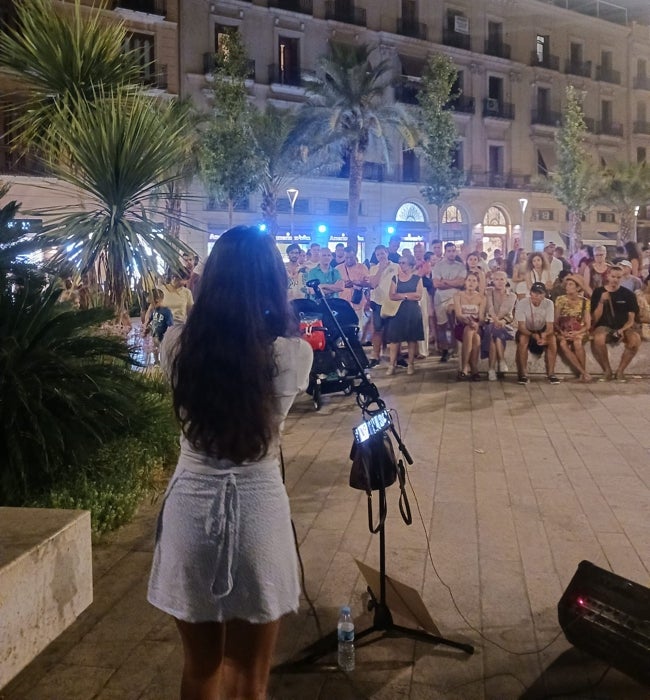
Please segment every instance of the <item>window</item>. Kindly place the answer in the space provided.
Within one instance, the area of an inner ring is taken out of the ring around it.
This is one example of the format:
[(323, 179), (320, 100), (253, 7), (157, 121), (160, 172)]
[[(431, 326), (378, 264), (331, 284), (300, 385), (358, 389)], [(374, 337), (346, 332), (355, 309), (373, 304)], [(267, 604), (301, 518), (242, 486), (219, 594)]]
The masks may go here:
[[(294, 214), (309, 214), (309, 200), (304, 198), (299, 198), (295, 200), (294, 209)], [(287, 197), (280, 196), (276, 201), (276, 211), (279, 213), (290, 213), (291, 209), (290, 203)]]
[(422, 223), (426, 221), (423, 209), (415, 203), (411, 202), (407, 202), (400, 206), (396, 214), (395, 219), (397, 221), (402, 221)]
[(402, 151), (403, 167), (402, 178), (403, 182), (418, 182), (420, 175), (419, 160), (414, 150), (410, 149)]
[(611, 51), (607, 50), (603, 50), (601, 53), (601, 65), (603, 72), (607, 72), (612, 70), (613, 64), (613, 56)]
[(503, 174), (504, 170), (504, 150), (503, 146), (490, 145), (488, 154), (489, 172), (493, 174)]
[(142, 81), (146, 83), (150, 83), (155, 81), (155, 60), (154, 35), (136, 33), (132, 33), (125, 39), (125, 51), (132, 53), (139, 68)]
[(642, 79), (640, 80), (645, 80), (647, 76), (647, 63), (646, 59), (637, 59), (637, 78)]
[(646, 105), (643, 101), (636, 104), (636, 118), (638, 122), (646, 123)]
[(539, 116), (547, 116), (550, 112), (551, 92), (550, 88), (546, 87), (537, 87), (537, 110)]
[(443, 214), (442, 219), (442, 223), (463, 223), (463, 219), (461, 210), (457, 207), (452, 205), (446, 208)]
[(541, 176), (548, 177), (549, 173), (548, 167), (540, 150), (538, 148), (537, 153), (537, 174)]
[(536, 34), (536, 48), (535, 50), (538, 63), (545, 64), (547, 61), (549, 53), (549, 45), (550, 37), (547, 35)]
[(488, 21), (488, 43), (492, 46), (500, 46), (503, 41), (503, 24), (499, 22)]
[(644, 147), (637, 147), (636, 152), (636, 159), (638, 164), (646, 163), (646, 148)]
[(467, 35), (469, 35), (469, 19), (460, 11), (450, 9), (447, 12), (447, 29), (452, 32)]
[(348, 200), (329, 200), (328, 205), (328, 213), (331, 215), (339, 215), (343, 216), (348, 214)]
[(601, 120), (604, 128), (612, 125), (612, 102), (609, 100), (601, 100)]
[(500, 104), (503, 98), (503, 79), (499, 77), (493, 76), (489, 76), (488, 81), (488, 98), (490, 99), (497, 100)]
[(600, 223), (615, 223), (615, 214), (608, 212), (597, 212), (597, 221)]
[(300, 85), (300, 68), (299, 45), (299, 38), (279, 36), (278, 41), (278, 72), (275, 81), (281, 84), (290, 85)]
[(572, 65), (577, 66), (583, 62), (583, 44), (575, 42), (571, 42), (570, 47), (570, 60)]
[(224, 51), (224, 40), (226, 36), (235, 34), (238, 30), (237, 26), (216, 24), (215, 27), (215, 53), (219, 53)]
[(463, 142), (456, 142), (455, 147), (452, 153), (452, 158), (451, 165), (452, 167), (462, 171), (464, 167), (463, 148)]

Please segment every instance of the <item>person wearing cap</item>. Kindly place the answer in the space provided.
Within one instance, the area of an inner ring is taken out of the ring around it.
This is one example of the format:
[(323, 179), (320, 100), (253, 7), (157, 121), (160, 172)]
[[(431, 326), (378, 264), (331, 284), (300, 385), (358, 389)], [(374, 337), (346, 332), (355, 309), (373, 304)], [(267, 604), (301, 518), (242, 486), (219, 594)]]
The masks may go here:
[(518, 375), (518, 383), (522, 385), (528, 384), (527, 367), (529, 351), (537, 355), (545, 354), (545, 362), (548, 381), (552, 384), (560, 384), (559, 380), (554, 373), (557, 351), (557, 344), (554, 331), (555, 308), (552, 301), (546, 297), (546, 286), (541, 282), (534, 282), (530, 288), (529, 297), (518, 301), (515, 308), (515, 321), (518, 327), (515, 338), (516, 344), (516, 360)]
[[(594, 329), (592, 345), (592, 353), (603, 370), (603, 381), (614, 379), (625, 381), (625, 370), (639, 349), (641, 338), (636, 329), (636, 317), (639, 311), (639, 305), (635, 294), (620, 285), (624, 270), (619, 266), (611, 266), (609, 270), (607, 285), (594, 289), (591, 300), (592, 317)], [(607, 344), (615, 344), (622, 340), (625, 346), (617, 371), (613, 373), (609, 360)]]
[(566, 275), (563, 284), (565, 293), (557, 298), (555, 302), (555, 328), (559, 353), (579, 376), (580, 380), (584, 382), (589, 382), (593, 379), (586, 370), (586, 356), (584, 344), (588, 338), (591, 323), (590, 312), (590, 302), (584, 295), (584, 279), (578, 275)]
[(623, 275), (621, 279), (621, 287), (628, 289), (634, 293), (642, 287), (642, 284), (639, 278), (633, 275), (633, 269), (632, 262), (627, 259), (623, 259), (617, 265), (622, 268)]

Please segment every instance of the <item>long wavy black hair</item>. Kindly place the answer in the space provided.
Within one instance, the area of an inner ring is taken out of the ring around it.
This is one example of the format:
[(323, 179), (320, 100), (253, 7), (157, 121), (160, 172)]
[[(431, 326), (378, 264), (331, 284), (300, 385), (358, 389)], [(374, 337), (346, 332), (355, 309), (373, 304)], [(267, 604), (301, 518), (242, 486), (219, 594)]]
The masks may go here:
[(215, 244), (204, 268), (199, 294), (182, 332), (172, 374), (174, 408), (185, 435), (194, 448), (210, 455), (238, 463), (256, 460), (267, 454), (270, 442), (277, 428), (273, 382), (276, 371), (273, 347), (275, 338), (290, 335), (293, 329), (287, 298), (287, 274), (279, 252), (272, 237), (253, 227), (237, 226), (224, 233)]

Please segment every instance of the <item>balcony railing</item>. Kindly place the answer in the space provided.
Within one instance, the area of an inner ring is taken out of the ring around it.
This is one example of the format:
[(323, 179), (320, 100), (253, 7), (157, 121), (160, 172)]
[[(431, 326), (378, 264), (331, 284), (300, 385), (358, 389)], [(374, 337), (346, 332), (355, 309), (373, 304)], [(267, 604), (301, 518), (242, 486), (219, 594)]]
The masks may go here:
[(161, 15), (166, 15), (166, 0), (113, 0), (112, 9), (123, 9), (150, 14)]
[(604, 135), (618, 137), (622, 138), (624, 134), (623, 125), (619, 123), (615, 122), (602, 121), (598, 121), (596, 124), (596, 129), (595, 133), (599, 135)]
[(487, 98), (483, 100), (483, 117), (487, 117), (514, 120), (514, 104), (503, 102), (497, 99), (491, 98)]
[(565, 73), (567, 74), (590, 78), (592, 74), (592, 65), (591, 61), (577, 61), (567, 60), (565, 63)]
[(153, 89), (162, 90), (168, 90), (168, 66), (155, 63), (147, 72), (143, 73), (141, 77), (142, 83)]
[(608, 67), (602, 66), (596, 66), (596, 72), (595, 79), (598, 81), (606, 82), (619, 85), (621, 84), (621, 73)]
[(460, 96), (452, 100), (446, 105), (445, 109), (459, 113), (474, 114), (475, 112), (475, 98), (464, 95), (460, 95)]
[(511, 46), (508, 44), (501, 41), (497, 41), (488, 39), (484, 43), (484, 53), (487, 55), (498, 57), (506, 59), (510, 59), (511, 55)]
[(636, 134), (650, 135), (650, 122), (644, 121), (633, 121), (633, 133)]
[(466, 185), (470, 187), (484, 187), (504, 189), (522, 189), (530, 185), (531, 179), (530, 175), (524, 175), (509, 173), (470, 171), (469, 171), (466, 174)]
[(562, 116), (561, 112), (554, 111), (546, 109), (534, 109), (531, 113), (531, 125), (542, 125), (555, 127), (559, 127), (561, 124)]
[(409, 18), (398, 18), (396, 24), (396, 33), (401, 35), (424, 40), (427, 40), (428, 30), (427, 25)]
[(52, 171), (47, 166), (45, 160), (39, 158), (34, 155), (23, 153), (17, 153), (4, 145), (0, 145), (0, 173), (15, 175), (42, 176), (50, 175)]
[(560, 61), (558, 56), (549, 54), (545, 54), (540, 57), (536, 51), (531, 52), (530, 65), (533, 67), (540, 67), (556, 71), (559, 71)]
[(268, 0), (268, 7), (286, 10), (311, 15), (313, 14), (313, 0)]
[(443, 31), (443, 43), (444, 45), (467, 50), (471, 50), (471, 42), (470, 35), (457, 32), (451, 29), (445, 28)]
[(401, 103), (415, 105), (420, 104), (417, 97), (421, 87), (419, 84), (408, 82), (397, 83), (395, 87), (395, 100)]
[(276, 64), (268, 65), (269, 83), (291, 86), (301, 86), (302, 82), (301, 76), (301, 72), (299, 68), (282, 68)]
[(637, 76), (634, 78), (633, 85), (634, 89), (650, 90), (650, 77), (644, 76)]
[[(203, 54), (203, 70), (204, 74), (208, 74), (214, 71), (216, 64), (214, 52), (208, 52)], [(247, 70), (246, 79), (254, 81), (256, 77), (255, 70), (256, 65), (254, 59), (247, 59)]]
[(349, 24), (366, 27), (366, 8), (355, 7), (353, 4), (341, 6), (337, 0), (326, 0), (325, 5), (325, 19), (329, 20), (333, 20)]

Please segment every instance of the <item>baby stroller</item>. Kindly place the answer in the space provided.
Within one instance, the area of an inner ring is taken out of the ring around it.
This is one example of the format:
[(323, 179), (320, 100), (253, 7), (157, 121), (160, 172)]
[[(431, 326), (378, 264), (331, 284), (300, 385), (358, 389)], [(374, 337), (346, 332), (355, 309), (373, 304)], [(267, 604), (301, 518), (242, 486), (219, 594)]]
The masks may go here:
[[(313, 361), (307, 391), (312, 397), (314, 406), (318, 411), (321, 407), (323, 394), (342, 392), (346, 395), (352, 394), (354, 380), (363, 378), (363, 372), (368, 366), (368, 361), (358, 338), (359, 329), (357, 316), (353, 308), (346, 300), (336, 299), (299, 299), (291, 302), (300, 323), (302, 337), (309, 342), (314, 351)], [(332, 316), (336, 318), (352, 351), (348, 348)]]

